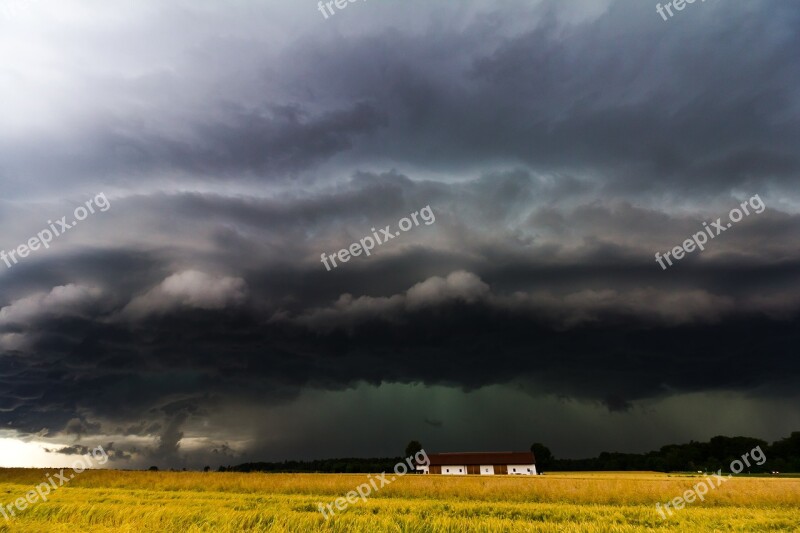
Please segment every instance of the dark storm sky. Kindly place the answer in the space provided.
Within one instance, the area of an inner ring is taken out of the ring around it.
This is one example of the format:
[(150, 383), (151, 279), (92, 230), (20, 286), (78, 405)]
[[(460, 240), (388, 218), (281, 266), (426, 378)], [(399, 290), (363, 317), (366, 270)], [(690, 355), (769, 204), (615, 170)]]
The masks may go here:
[[(775, 439), (799, 428), (800, 193), (800, 4), (786, 1), (697, 1), (665, 23), (649, 1), (612, 0), (463, 2), (358, 1), (325, 20), (313, 1), (37, 0), (0, 15), (0, 250), (12, 250), (101, 192), (111, 204), (12, 267), (0, 266), (0, 437), (66, 453), (113, 441), (113, 466), (230, 464), (246, 460), (398, 454), (413, 437), (431, 451), (526, 449), (533, 441), (545, 442), (561, 457), (594, 454), (602, 450), (641, 451), (666, 443), (733, 433)], [(755, 194), (767, 205), (664, 272), (653, 260)], [(436, 222), (420, 226), (329, 272), (319, 260), (427, 205)]]

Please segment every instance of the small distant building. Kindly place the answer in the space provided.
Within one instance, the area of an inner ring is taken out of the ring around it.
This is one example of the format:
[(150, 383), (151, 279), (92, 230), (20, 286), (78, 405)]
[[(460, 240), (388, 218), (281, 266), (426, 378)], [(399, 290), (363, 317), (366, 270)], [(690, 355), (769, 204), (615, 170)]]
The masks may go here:
[(533, 452), (469, 452), (467, 453), (451, 453), (429, 454), (429, 465), (420, 465), (416, 469), (424, 474), (459, 475), (536, 475), (535, 458)]

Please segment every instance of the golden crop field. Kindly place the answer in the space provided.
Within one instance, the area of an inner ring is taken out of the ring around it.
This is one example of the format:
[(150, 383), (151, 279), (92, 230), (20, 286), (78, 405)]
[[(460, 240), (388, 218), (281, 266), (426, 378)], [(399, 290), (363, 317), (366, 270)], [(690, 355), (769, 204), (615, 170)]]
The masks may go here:
[[(326, 522), (316, 504), (333, 502), (366, 481), (367, 475), (87, 471), (51, 493), (47, 502), (37, 502), (7, 521), (0, 518), (0, 531), (39, 532), (236, 532), (243, 531), (418, 532), (509, 531), (578, 532), (703, 531), (800, 531), (800, 478), (734, 478), (708, 493), (704, 502), (694, 502), (664, 521), (656, 512), (654, 503), (670, 501), (704, 478), (697, 476), (644, 473), (557, 473), (531, 477), (480, 477), (404, 476), (379, 490), (364, 502), (359, 500)], [(8, 505), (45, 479), (46, 469), (0, 469), (0, 504)]]

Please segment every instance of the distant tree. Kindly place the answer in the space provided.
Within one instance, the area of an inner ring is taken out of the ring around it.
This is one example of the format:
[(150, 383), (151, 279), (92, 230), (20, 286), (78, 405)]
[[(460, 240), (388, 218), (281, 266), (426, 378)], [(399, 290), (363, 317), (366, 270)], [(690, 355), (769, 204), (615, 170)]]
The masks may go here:
[(211, 467), (209, 466), (205, 466), (203, 469), (204, 472), (209, 472), (211, 469)]
[(408, 444), (405, 449), (405, 457), (410, 457), (414, 455), (423, 449), (421, 443), (415, 440), (411, 440)]
[(537, 471), (543, 471), (550, 468), (553, 461), (553, 456), (550, 450), (546, 446), (541, 443), (533, 443), (530, 449), (534, 455), (537, 467)]
[(152, 466), (148, 468), (148, 471), (157, 471), (159, 470), (157, 466)]
[(226, 470), (225, 466), (220, 465), (218, 468), (217, 472), (225, 472)]
[(767, 471), (776, 470), (783, 472), (800, 472), (800, 432), (792, 432), (790, 436), (775, 442), (768, 449), (764, 449), (767, 458), (767, 462), (765, 466), (772, 465), (772, 468), (766, 468)]

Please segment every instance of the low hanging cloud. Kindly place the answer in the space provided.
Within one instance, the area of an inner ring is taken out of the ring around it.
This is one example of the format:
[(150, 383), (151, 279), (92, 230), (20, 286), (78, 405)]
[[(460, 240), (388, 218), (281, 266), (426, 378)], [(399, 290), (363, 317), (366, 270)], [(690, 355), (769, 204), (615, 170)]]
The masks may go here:
[(64, 286), (55, 287), (47, 293), (38, 293), (19, 299), (0, 309), (0, 327), (23, 324), (49, 317), (54, 318), (72, 316), (84, 316), (90, 311), (91, 307), (101, 301), (104, 294), (102, 290), (96, 287), (69, 284)]
[[(627, 291), (607, 290), (586, 290), (560, 295), (544, 291), (530, 293), (518, 291), (508, 295), (492, 293), (490, 286), (473, 273), (458, 271), (443, 277), (432, 277), (410, 288), (403, 294), (381, 297), (343, 295), (330, 307), (311, 310), (295, 319), (295, 323), (326, 332), (342, 327), (351, 331), (359, 324), (379, 320), (401, 323), (407, 314), (456, 302), (479, 305), (529, 317), (541, 323), (548, 323), (559, 329), (594, 323), (602, 324), (610, 318), (626, 317), (634, 323), (670, 325), (717, 322), (724, 316), (736, 313), (737, 305), (733, 298), (714, 295), (704, 290), (690, 290), (663, 292), (652, 288)], [(800, 300), (795, 300), (793, 306), (800, 304)], [(287, 318), (281, 314), (278, 319)]]
[(121, 310), (121, 317), (128, 319), (141, 319), (148, 316), (161, 315), (175, 311), (196, 309), (205, 310), (219, 310), (240, 305), (245, 301), (247, 290), (245, 281), (241, 278), (214, 276), (194, 270), (187, 270), (168, 277), (156, 287), (135, 298)]

